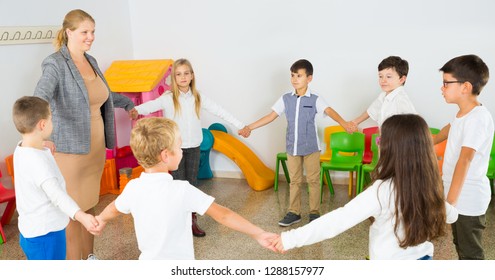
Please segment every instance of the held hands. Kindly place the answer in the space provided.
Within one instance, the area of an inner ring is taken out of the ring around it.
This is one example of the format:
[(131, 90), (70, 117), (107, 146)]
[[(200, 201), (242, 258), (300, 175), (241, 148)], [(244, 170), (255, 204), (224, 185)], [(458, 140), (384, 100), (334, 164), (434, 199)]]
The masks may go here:
[(238, 133), (240, 135), (246, 138), (250, 136), (252, 130), (247, 126), (245, 126), (245, 127), (239, 130)]
[(101, 230), (97, 229), (99, 228), (99, 223), (96, 218), (92, 215), (79, 210), (75, 215), (75, 219), (81, 223), (90, 233), (94, 235), (98, 235), (101, 234)]
[(274, 252), (278, 252), (277, 251), (274, 245), (273, 240), (275, 240), (279, 237), (278, 234), (267, 232), (264, 231), (260, 233), (253, 236), (253, 237), (259, 244), (265, 248), (270, 250)]
[(263, 232), (258, 234), (253, 237), (261, 246), (274, 252), (282, 253), (286, 253), (286, 250), (284, 250), (282, 242), (281, 235), (273, 233), (267, 232)]
[(287, 252), (288, 251), (284, 250), (283, 244), (282, 242), (281, 235), (277, 235), (279, 236), (274, 240), (272, 241), (273, 245), (276, 249), (278, 252), (283, 254)]
[(358, 131), (358, 127), (357, 123), (353, 121), (349, 121), (344, 123), (343, 126), (347, 133), (351, 133), (350, 134), (355, 132)]
[(138, 115), (138, 111), (134, 108), (132, 108), (132, 109), (128, 111), (129, 118), (133, 120), (136, 120), (137, 119), (139, 114)]
[(50, 149), (50, 150), (53, 155), (56, 151), (56, 148), (54, 142), (50, 141), (43, 141), (43, 146), (49, 149)]
[(107, 223), (107, 222), (102, 219), (99, 215), (95, 217), (98, 223), (98, 225), (96, 229), (99, 233), (101, 233), (105, 227)]

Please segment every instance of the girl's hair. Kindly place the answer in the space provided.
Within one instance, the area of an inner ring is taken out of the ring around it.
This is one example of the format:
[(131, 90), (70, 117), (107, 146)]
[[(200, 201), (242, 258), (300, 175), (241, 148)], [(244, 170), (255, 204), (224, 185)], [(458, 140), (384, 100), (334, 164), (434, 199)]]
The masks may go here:
[[(428, 240), (436, 239), (446, 233), (446, 213), (444, 201), (443, 186), (434, 149), (432, 136), (424, 119), (418, 115), (409, 114), (391, 116), (383, 124), (381, 128), (380, 156), (376, 169), (376, 179), (386, 180), (391, 179), (394, 187), (395, 205), (395, 234), (399, 240), (400, 247), (405, 248), (418, 245)], [(403, 241), (398, 237), (397, 232), (401, 225), (405, 233)]]
[(195, 100), (195, 109), (198, 119), (200, 118), (201, 100), (200, 94), (196, 88), (195, 84), (194, 71), (190, 62), (186, 59), (178, 59), (173, 63), (172, 72), (172, 82), (171, 80), (172, 85), (171, 90), (173, 95), (174, 111), (174, 115), (178, 113), (180, 114), (181, 108), (179, 101), (180, 92), (178, 86), (176, 82), (176, 70), (179, 66), (186, 65), (190, 70), (193, 77), (189, 86), (191, 90), (193, 96)]
[(57, 51), (64, 45), (67, 45), (68, 40), (66, 32), (66, 28), (72, 31), (78, 28), (81, 22), (88, 20), (95, 23), (94, 19), (89, 14), (82, 10), (77, 9), (69, 12), (66, 15), (63, 22), (62, 27), (58, 32), (55, 40), (53, 41)]
[(145, 168), (150, 168), (160, 163), (160, 155), (163, 150), (167, 149), (171, 151), (173, 150), (175, 144), (178, 131), (178, 127), (176, 123), (170, 119), (153, 117), (138, 120), (131, 132), (130, 143), (131, 149), (139, 164)]

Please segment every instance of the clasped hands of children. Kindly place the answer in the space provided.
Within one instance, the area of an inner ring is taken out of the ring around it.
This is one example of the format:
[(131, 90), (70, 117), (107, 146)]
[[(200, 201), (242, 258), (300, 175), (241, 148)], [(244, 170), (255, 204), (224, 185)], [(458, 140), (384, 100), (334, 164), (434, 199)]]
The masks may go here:
[[(260, 232), (255, 234), (251, 237), (256, 240), (261, 246), (274, 252), (283, 253), (287, 252), (284, 250), (280, 234), (272, 233), (264, 231)], [(76, 214), (76, 220), (80, 221), (83, 225), (91, 234), (100, 236), (107, 223), (99, 215), (95, 216), (91, 215), (79, 210)]]
[(283, 246), (282, 242), (281, 235), (279, 234), (263, 231), (262, 231), (251, 236), (254, 239), (263, 247), (277, 253), (286, 253), (286, 251)]
[[(261, 246), (274, 252), (283, 253), (287, 252), (283, 247), (281, 236), (278, 234), (263, 231), (253, 235), (252, 238), (256, 240)], [(82, 211), (78, 211), (75, 216), (76, 216), (76, 220), (80, 221), (83, 225), (91, 234), (100, 236), (107, 223), (99, 216), (95, 216), (86, 213)]]
[[(348, 121), (350, 122), (346, 122), (342, 125), (346, 132), (351, 133), (358, 131), (358, 127), (357, 123), (353, 121)], [(239, 130), (238, 131), (238, 135), (240, 135), (246, 138), (250, 136), (252, 129), (248, 126), (246, 125), (245, 127)], [(127, 112), (129, 113), (128, 114), (130, 119), (135, 120), (138, 118), (138, 111), (134, 108)]]
[[(346, 132), (351, 134), (358, 131), (358, 127), (357, 123), (353, 121), (348, 121), (350, 122), (345, 122), (342, 126), (345, 130)], [(245, 126), (245, 127), (239, 130), (238, 131), (238, 135), (240, 135), (246, 138), (250, 136), (252, 129), (248, 127), (250, 126)]]

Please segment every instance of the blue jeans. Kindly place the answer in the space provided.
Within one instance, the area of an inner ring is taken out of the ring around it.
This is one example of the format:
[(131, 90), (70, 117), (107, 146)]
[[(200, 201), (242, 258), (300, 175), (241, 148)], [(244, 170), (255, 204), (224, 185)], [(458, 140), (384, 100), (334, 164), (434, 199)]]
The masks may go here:
[(432, 256), (426, 255), (422, 257), (417, 260), (432, 260)]
[(31, 238), (25, 238), (21, 233), (19, 242), (21, 247), (25, 254), (28, 260), (66, 260), (66, 238), (65, 229), (58, 231), (49, 233), (45, 235)]

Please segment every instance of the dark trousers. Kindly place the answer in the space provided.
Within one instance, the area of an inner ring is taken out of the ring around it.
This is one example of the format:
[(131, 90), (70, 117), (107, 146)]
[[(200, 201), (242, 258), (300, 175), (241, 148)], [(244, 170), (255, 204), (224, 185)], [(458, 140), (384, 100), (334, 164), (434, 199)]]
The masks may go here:
[(197, 178), (199, 169), (200, 153), (200, 147), (196, 147), (194, 148), (190, 148), (182, 149), (183, 153), (183, 157), (181, 161), (177, 170), (176, 171), (172, 171), (172, 175), (175, 180), (187, 180), (192, 186), (197, 186)]
[(486, 219), (485, 215), (477, 216), (469, 216), (459, 215), (457, 221), (451, 225), (452, 229), (453, 237), (453, 241), (455, 245), (458, 256), (460, 260), (485, 260), (484, 251), (482, 245), (482, 235), (483, 231), (486, 227)]

